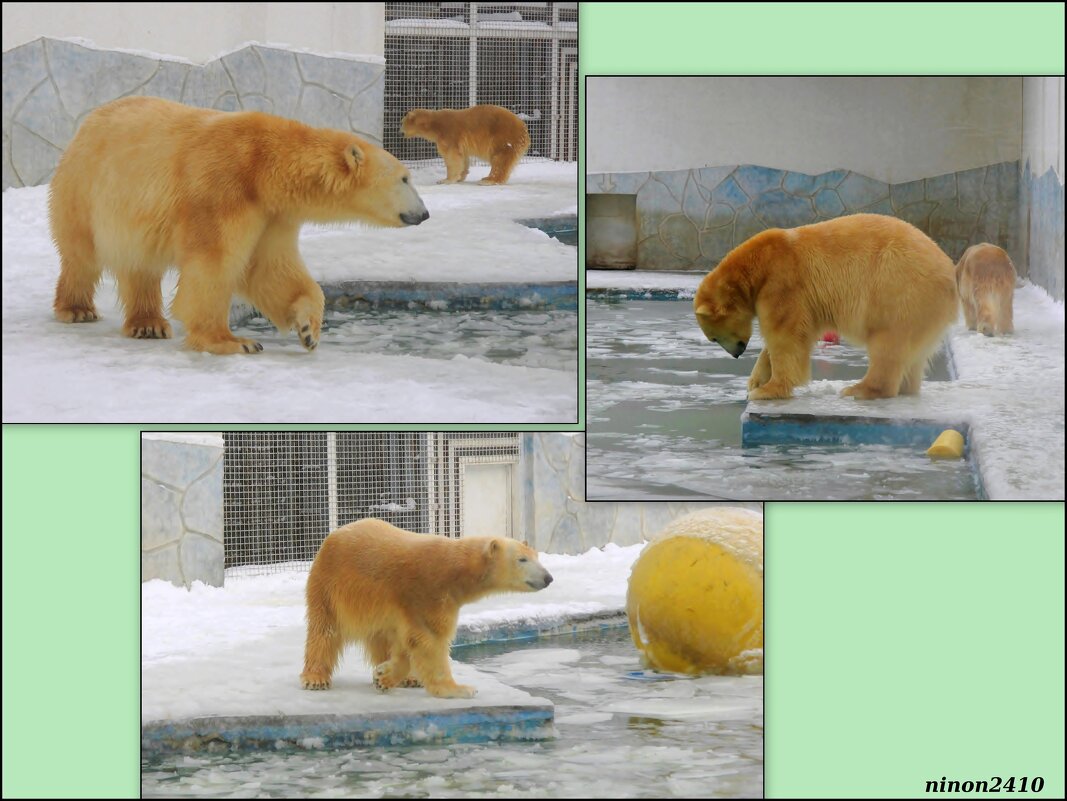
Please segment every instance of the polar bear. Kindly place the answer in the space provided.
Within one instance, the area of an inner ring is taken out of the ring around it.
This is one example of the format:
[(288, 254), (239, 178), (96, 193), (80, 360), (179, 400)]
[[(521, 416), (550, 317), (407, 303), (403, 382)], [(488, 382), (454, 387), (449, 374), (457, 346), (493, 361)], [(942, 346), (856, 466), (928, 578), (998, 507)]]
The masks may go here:
[(867, 346), (869, 365), (864, 379), (844, 389), (841, 394), (859, 399), (891, 398), (901, 394), (918, 394), (928, 359), (942, 343), (945, 331), (958, 315), (955, 268), (950, 258), (924, 233), (901, 219), (875, 214), (856, 214), (791, 229), (767, 229), (737, 246), (702, 280), (694, 299), (694, 312), (704, 335), (736, 358), (744, 352), (751, 336), (753, 317), (758, 317), (764, 343), (748, 382), (750, 400), (789, 398), (794, 388), (810, 380), (810, 355), (815, 342), (829, 328), (847, 340)]
[(101, 106), (85, 119), (60, 161), (50, 187), (49, 205), (52, 235), (61, 259), (54, 303), (55, 317), (67, 323), (96, 321), (95, 288), (104, 269), (112, 271), (125, 312), (124, 335), (137, 338), (169, 338), (172, 329), (164, 314), (160, 281), (167, 268), (177, 267), (180, 281), (171, 311), (185, 326), (187, 348), (218, 354), (261, 352), (259, 342), (234, 336), (227, 323), (232, 295), (243, 295), (281, 331), (296, 330), (302, 345), (310, 351), (318, 345), (324, 309), (323, 291), (307, 272), (296, 245), (303, 222), (358, 221), (388, 227), (418, 225), (430, 216), (402, 164), (382, 149), (348, 132), (311, 127), (295, 121), (258, 112), (227, 112), (191, 107), (157, 98), (127, 97)]
[(475, 688), (454, 682), (449, 663), (449, 649), (455, 634), (460, 606), (495, 592), (532, 592), (546, 588), (553, 580), (533, 549), (513, 539), (476, 537), (454, 539), (405, 531), (378, 519), (364, 519), (339, 528), (327, 536), (313, 562), (307, 585), (307, 636), (302, 684), (305, 689), (329, 689), (332, 675), (346, 643), (361, 643), (373, 667), (374, 685), (383, 691), (399, 686), (424, 686), (431, 696), (446, 698), (469, 698), (475, 696)]
[(485, 185), (506, 183), (515, 166), (530, 147), (530, 139), (526, 125), (517, 115), (500, 106), (484, 104), (464, 109), (443, 109), (439, 110), (413, 109), (402, 118), (401, 131), (406, 138), (417, 137), (434, 142), (446, 166), (446, 177), (437, 183), (453, 183), (465, 181), (468, 173), (470, 157), (477, 157), (489, 162), (491, 169), (489, 175), (477, 183)]

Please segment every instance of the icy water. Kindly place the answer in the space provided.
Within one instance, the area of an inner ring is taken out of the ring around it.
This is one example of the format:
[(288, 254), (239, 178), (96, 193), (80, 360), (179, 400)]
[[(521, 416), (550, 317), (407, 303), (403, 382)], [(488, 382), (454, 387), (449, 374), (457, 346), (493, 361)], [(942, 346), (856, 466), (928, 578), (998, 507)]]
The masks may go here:
[(763, 797), (763, 677), (711, 677), (650, 682), (626, 678), (640, 666), (627, 629), (559, 636), (522, 644), (510, 643), (456, 648), (452, 656), (555, 704), (556, 740), (525, 743), (348, 749), (333, 751), (294, 751), (208, 756), (174, 756), (142, 762), (142, 797), (178, 796), (243, 797), (424, 797), (651, 798)]
[[(520, 310), (448, 311), (388, 309), (345, 310), (327, 310), (319, 349), (339, 348), (366, 353), (446, 359), (456, 358), (479, 359), (503, 364), (577, 371), (577, 311), (551, 309), (531, 311)], [(296, 337), (291, 333), (282, 335), (266, 320), (256, 316), (235, 329), (235, 333), (254, 337), (264, 344), (273, 339)]]
[[(743, 500), (800, 499), (976, 499), (978, 490), (966, 461), (931, 461), (921, 449), (884, 446), (822, 446), (804, 445), (741, 447), (740, 415), (744, 412), (748, 377), (762, 344), (757, 330), (744, 357), (736, 360), (706, 340), (692, 318), (691, 300), (590, 300), (587, 304), (587, 499), (622, 499), (709, 498)], [(819, 345), (812, 362), (812, 379), (860, 379), (866, 371), (866, 352), (846, 345)], [(945, 357), (938, 356), (925, 380), (948, 380)]]

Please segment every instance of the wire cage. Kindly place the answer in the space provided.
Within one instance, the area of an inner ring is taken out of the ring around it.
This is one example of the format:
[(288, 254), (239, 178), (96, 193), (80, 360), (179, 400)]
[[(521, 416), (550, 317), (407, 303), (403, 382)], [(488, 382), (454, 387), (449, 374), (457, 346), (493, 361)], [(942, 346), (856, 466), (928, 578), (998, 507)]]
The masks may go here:
[(410, 162), (438, 158), (434, 144), (418, 138), (405, 139), (400, 132), (400, 121), (410, 108), (461, 109), (480, 104), (495, 104), (506, 108), (525, 120), (532, 142), (523, 161), (542, 159), (577, 161), (578, 82), (577, 77), (577, 3), (542, 2), (531, 3), (387, 2), (385, 6), (385, 72), (384, 147), (399, 159)]
[(459, 538), (477, 517), (477, 506), (487, 499), (466, 499), (468, 474), (486, 465), (504, 465), (492, 486), (505, 510), (498, 517), (506, 522), (499, 534), (512, 537), (517, 524), (512, 496), (515, 490), (514, 469), (521, 460), (521, 435), (507, 432), (232, 432), (224, 434), (223, 517), (226, 578), (307, 569), (326, 535), (341, 525), (373, 516), (410, 531)]

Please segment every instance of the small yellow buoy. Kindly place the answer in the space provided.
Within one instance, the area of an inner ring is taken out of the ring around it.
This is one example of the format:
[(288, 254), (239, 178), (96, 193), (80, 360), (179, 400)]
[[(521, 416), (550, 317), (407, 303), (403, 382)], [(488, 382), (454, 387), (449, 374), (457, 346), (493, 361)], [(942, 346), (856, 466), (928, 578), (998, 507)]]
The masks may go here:
[(949, 429), (942, 432), (927, 451), (927, 455), (934, 459), (957, 459), (962, 457), (964, 449), (964, 439), (959, 431)]
[(762, 673), (763, 623), (763, 516), (757, 512), (735, 507), (708, 508), (675, 520), (649, 542), (632, 567), (627, 596), (627, 612), (632, 638), (647, 668), (690, 674), (715, 673)]

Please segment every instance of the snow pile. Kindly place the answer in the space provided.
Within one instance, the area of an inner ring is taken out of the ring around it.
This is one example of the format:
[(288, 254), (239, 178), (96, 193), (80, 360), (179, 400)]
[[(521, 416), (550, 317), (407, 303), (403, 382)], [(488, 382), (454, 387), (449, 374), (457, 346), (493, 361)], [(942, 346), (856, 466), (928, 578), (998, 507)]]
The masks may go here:
[[(384, 696), (372, 689), (369, 670), (357, 649), (349, 647), (329, 692), (304, 692), (299, 683), (305, 637), (304, 602), (306, 572), (292, 572), (227, 580), (226, 588), (208, 587), (197, 581), (189, 591), (157, 579), (142, 584), (142, 721), (225, 714), (327, 714), (424, 709), (430, 706), (470, 706), (472, 702), (431, 699), (422, 689), (396, 690)], [(576, 556), (542, 554), (541, 561), (554, 576), (554, 583), (541, 592), (493, 596), (461, 609), (460, 626), (485, 626), (601, 611), (624, 611), (629, 569), (643, 546), (608, 546)], [(479, 687), (478, 705), (527, 704), (538, 700), (509, 688), (466, 665), (454, 664), (456, 680)]]
[[(54, 321), (51, 309), (59, 262), (47, 228), (47, 186), (5, 190), (3, 194), (3, 422), (494, 422), (574, 422), (577, 412), (577, 375), (571, 364), (558, 369), (502, 364), (467, 357), (459, 340), (449, 357), (428, 358), (417, 349), (399, 356), (374, 342), (349, 342), (345, 337), (326, 335), (317, 352), (306, 354), (292, 333), (251, 334), (265, 345), (264, 353), (247, 357), (218, 357), (181, 350), (182, 325), (175, 324), (176, 340), (132, 340), (121, 336), (122, 316), (111, 277), (104, 279), (95, 299), (102, 321), (71, 326)], [(490, 188), (473, 184), (489, 167), (475, 164), (467, 184), (435, 185), (444, 167), (424, 166), (413, 173), (432, 217), (420, 226), (404, 229), (305, 226), (300, 247), (312, 273), (320, 282), (382, 281), (475, 283), (577, 281), (577, 249), (513, 221), (517, 218), (547, 216), (575, 199), (576, 165), (535, 162), (518, 165), (509, 185)], [(177, 283), (173, 270), (163, 284), (168, 303)]]
[(678, 292), (680, 298), (692, 298), (706, 274), (702, 272), (665, 272), (602, 270), (586, 270), (586, 289), (613, 289), (633, 292), (643, 290), (673, 290)]

